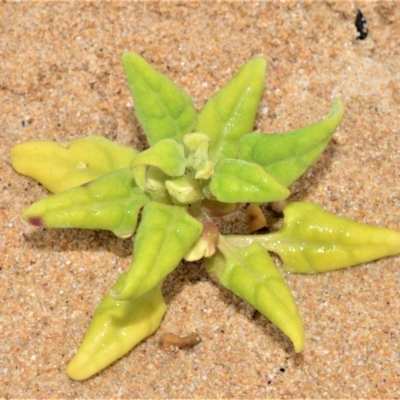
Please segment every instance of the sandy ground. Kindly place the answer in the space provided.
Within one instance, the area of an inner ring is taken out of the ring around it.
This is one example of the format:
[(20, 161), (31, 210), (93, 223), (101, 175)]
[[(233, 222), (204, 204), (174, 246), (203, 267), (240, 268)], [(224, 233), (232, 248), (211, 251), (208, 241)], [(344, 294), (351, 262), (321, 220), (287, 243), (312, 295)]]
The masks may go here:
[[(400, 78), (400, 3), (343, 0), (338, 2), (186, 2), (90, 3), (0, 2), (0, 123), (1, 147), (0, 282), (0, 398), (287, 398), (291, 397), (328, 398), (394, 398), (400, 396), (400, 295), (400, 256), (346, 270), (314, 276), (284, 275), (295, 296), (307, 333), (306, 350), (296, 356), (289, 341), (264, 318), (254, 313), (254, 309), (212, 282), (200, 265), (184, 263), (165, 281), (164, 292), (169, 309), (158, 331), (119, 361), (87, 382), (71, 382), (64, 369), (79, 345), (96, 306), (121, 271), (128, 269), (132, 242), (115, 238), (111, 233), (73, 230), (42, 230), (29, 227), (20, 218), (21, 210), (48, 193), (40, 185), (14, 172), (10, 163), (10, 149), (19, 142), (36, 139), (66, 140), (94, 133), (140, 149), (145, 144), (136, 120), (119, 58), (126, 49), (139, 53), (191, 94), (198, 108), (252, 56), (264, 56), (269, 64), (265, 92), (259, 111), (256, 128), (267, 133), (292, 129), (316, 121), (327, 114), (332, 98), (340, 97), (346, 105), (345, 117), (323, 156), (293, 187), (291, 199), (313, 201), (338, 214), (364, 222), (400, 230)], [(198, 331), (203, 342), (191, 350), (167, 352), (159, 348), (158, 340), (165, 331), (183, 335)], [(370, 24), (366, 40), (356, 40), (355, 15), (360, 8)], [(231, 219), (223, 229), (236, 232), (241, 223)]]

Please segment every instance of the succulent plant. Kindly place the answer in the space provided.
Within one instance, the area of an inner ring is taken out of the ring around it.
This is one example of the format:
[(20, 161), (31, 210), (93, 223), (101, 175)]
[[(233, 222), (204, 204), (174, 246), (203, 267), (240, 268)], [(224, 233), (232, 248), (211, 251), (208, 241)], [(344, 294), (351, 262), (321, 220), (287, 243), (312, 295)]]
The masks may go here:
[(123, 239), (134, 235), (132, 263), (128, 271), (121, 274), (98, 306), (81, 346), (66, 368), (71, 379), (82, 380), (95, 374), (125, 354), (160, 326), (166, 307), (162, 294), (162, 282), (178, 265), (182, 259), (190, 261), (204, 259), (205, 268), (215, 280), (256, 308), (290, 338), (296, 352), (301, 352), (306, 344), (302, 321), (290, 290), (269, 252), (278, 254), (286, 270), (296, 273), (317, 273), (351, 266), (400, 252), (400, 233), (386, 228), (368, 226), (334, 215), (312, 203), (300, 202), (289, 203), (283, 208), (284, 218), (282, 226), (274, 232), (246, 235), (222, 235), (215, 221), (246, 206), (263, 219), (259, 204), (284, 201), (290, 194), (289, 187), (315, 162), (328, 144), (343, 115), (343, 106), (340, 100), (334, 100), (330, 112), (324, 120), (291, 132), (266, 134), (253, 131), (256, 112), (263, 92), (266, 62), (263, 58), (253, 58), (197, 112), (189, 95), (165, 76), (155, 70), (137, 54), (128, 52), (123, 55), (122, 61), (133, 99), (137, 117), (146, 135), (149, 147), (141, 152), (118, 144), (99, 136), (91, 136), (61, 143), (37, 141), (20, 144), (12, 149), (12, 162), (15, 170), (38, 181), (55, 194), (33, 204), (23, 212), (23, 219), (32, 225), (45, 228), (107, 229)]

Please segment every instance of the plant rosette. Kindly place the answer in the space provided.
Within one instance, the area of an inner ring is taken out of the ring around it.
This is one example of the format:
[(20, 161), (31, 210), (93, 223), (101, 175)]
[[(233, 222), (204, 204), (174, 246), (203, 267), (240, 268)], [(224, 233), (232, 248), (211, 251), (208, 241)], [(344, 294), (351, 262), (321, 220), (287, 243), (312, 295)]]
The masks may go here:
[(289, 197), (289, 186), (314, 164), (327, 145), (340, 122), (344, 111), (340, 100), (334, 100), (328, 115), (321, 121), (290, 132), (266, 134), (253, 131), (256, 112), (263, 92), (266, 64), (263, 58), (253, 58), (197, 112), (189, 95), (165, 76), (155, 70), (137, 54), (128, 52), (123, 55), (122, 62), (134, 102), (136, 114), (148, 140), (149, 148), (141, 152), (119, 145), (99, 136), (91, 136), (60, 143), (36, 141), (19, 144), (12, 149), (11, 157), (14, 170), (38, 181), (54, 194), (31, 205), (22, 214), (24, 220), (34, 226), (48, 228), (107, 229), (123, 239), (135, 234), (131, 267), (122, 273), (98, 306), (81, 345), (67, 367), (67, 373), (74, 381), (87, 379), (120, 358), (159, 327), (166, 309), (162, 293), (162, 282), (184, 259), (190, 261), (204, 259), (205, 268), (221, 285), (252, 305), (289, 337), (296, 352), (302, 352), (305, 344), (304, 328), (291, 291), (270, 255), (272, 251), (280, 257), (284, 269), (293, 273), (318, 273), (347, 267), (400, 253), (400, 233), (386, 228), (369, 226), (336, 216), (311, 203), (293, 202), (283, 207), (284, 221), (279, 229), (270, 233), (238, 236), (221, 234), (215, 221), (247, 204), (262, 219), (263, 215), (258, 206), (264, 203), (283, 201)]

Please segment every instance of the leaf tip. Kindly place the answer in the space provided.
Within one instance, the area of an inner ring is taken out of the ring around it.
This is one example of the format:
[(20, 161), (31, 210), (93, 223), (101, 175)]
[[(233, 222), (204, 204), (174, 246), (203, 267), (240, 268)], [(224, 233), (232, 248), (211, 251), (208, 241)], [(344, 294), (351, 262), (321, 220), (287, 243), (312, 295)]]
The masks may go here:
[(302, 330), (301, 334), (300, 334), (296, 337), (292, 337), (291, 339), (296, 353), (300, 353), (304, 350), (305, 346), (305, 339), (304, 330)]
[(96, 368), (96, 364), (92, 363), (90, 357), (86, 354), (82, 354), (78, 352), (71, 360), (66, 368), (66, 372), (69, 378), (76, 381), (82, 381), (91, 377), (101, 370), (101, 368)]
[(42, 217), (38, 216), (32, 216), (28, 218), (27, 221), (30, 225), (37, 227), (42, 227), (44, 226), (44, 222)]

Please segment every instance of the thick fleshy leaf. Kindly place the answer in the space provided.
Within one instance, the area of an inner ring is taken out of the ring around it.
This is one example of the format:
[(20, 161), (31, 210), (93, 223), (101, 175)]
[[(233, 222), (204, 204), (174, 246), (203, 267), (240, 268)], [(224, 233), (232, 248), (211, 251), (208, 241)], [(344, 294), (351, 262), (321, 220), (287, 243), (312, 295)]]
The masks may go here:
[(300, 352), (304, 349), (305, 339), (304, 328), (291, 292), (278, 269), (262, 245), (255, 243), (242, 249), (234, 248), (221, 237), (218, 245), (219, 251), (213, 257), (204, 260), (207, 271), (217, 277), (218, 281), (225, 287), (249, 303), (257, 309), (289, 337), (293, 343), (296, 352)]
[(314, 124), (287, 133), (277, 134), (252, 133), (245, 135), (240, 139), (239, 146), (239, 158), (246, 161), (260, 164), (264, 169), (283, 185), (287, 187), (295, 181), (315, 162), (326, 147), (334, 132), (338, 126), (342, 118), (344, 110), (341, 100), (335, 100), (332, 105), (330, 112), (326, 119)]
[(163, 139), (169, 138), (174, 139), (181, 143), (183, 137), (186, 133), (190, 132), (197, 122), (197, 113), (189, 95), (164, 75), (155, 70), (141, 57), (137, 54), (130, 52), (126, 52), (122, 58), (122, 62), (134, 103), (136, 115), (146, 134), (148, 141), (151, 146)]
[(165, 186), (171, 198), (174, 203), (182, 205), (187, 204), (192, 204), (199, 201), (203, 198), (203, 194), (199, 185), (196, 180), (188, 176), (183, 176), (178, 178), (170, 179), (165, 181)]
[(147, 169), (145, 176), (145, 191), (150, 197), (152, 201), (156, 201), (164, 204), (168, 204), (172, 205), (173, 203), (165, 186), (165, 183), (170, 177), (157, 167), (149, 166)]
[(132, 161), (131, 166), (136, 182), (141, 189), (144, 189), (146, 185), (146, 173), (149, 166), (157, 167), (158, 168), (167, 175), (173, 177), (182, 176), (185, 171), (185, 165), (184, 150), (183, 146), (174, 140), (170, 139), (165, 139), (158, 142), (152, 147), (138, 154)]
[(188, 133), (183, 139), (187, 155), (187, 168), (194, 170), (194, 177), (197, 179), (209, 179), (214, 171), (214, 163), (209, 160), (209, 151), (210, 141), (209, 137), (205, 134), (201, 133)]
[(124, 286), (119, 293), (116, 292), (112, 294), (115, 299), (120, 300), (139, 297), (153, 288), (175, 269), (184, 256), (201, 234), (202, 230), (202, 224), (187, 213), (184, 207), (178, 206), (170, 206), (154, 202), (150, 202), (144, 207), (141, 222), (136, 235), (134, 244), (133, 259)]
[(189, 133), (185, 135), (183, 139), (183, 143), (187, 152), (188, 155), (195, 152), (197, 149), (205, 143), (207, 144), (206, 147), (207, 150), (206, 155), (208, 152), (209, 144), (210, 140), (208, 135), (204, 133), (196, 132), (192, 132), (194, 133)]
[(241, 202), (262, 203), (286, 199), (290, 193), (288, 189), (284, 187), (278, 182), (261, 167), (255, 163), (251, 163), (241, 160), (228, 159), (220, 162), (216, 165), (214, 173), (211, 178), (210, 191), (216, 198), (219, 201), (227, 203), (236, 203)]
[(266, 61), (262, 58), (254, 58), (246, 63), (231, 80), (210, 99), (204, 106), (199, 114), (199, 121), (194, 131), (208, 134), (211, 142), (209, 155), (211, 161), (216, 162), (223, 159), (230, 158), (236, 158), (238, 153), (238, 141), (241, 136), (253, 131), (255, 118), (258, 106), (263, 92), (266, 67)]
[(220, 237), (220, 233), (218, 227), (214, 222), (207, 218), (205, 219), (201, 219), (203, 226), (202, 234), (201, 235), (185, 255), (184, 258), (187, 261), (194, 261), (199, 260), (204, 257), (211, 257), (216, 251), (216, 247), (218, 243)]
[(21, 174), (31, 177), (40, 183), (53, 193), (57, 193), (90, 181), (106, 174), (129, 166), (131, 161), (139, 152), (134, 149), (117, 144), (101, 136), (89, 136), (66, 142), (35, 141), (23, 143), (14, 147), (11, 152), (11, 158), (14, 169)]
[(296, 273), (306, 273), (310, 274), (334, 270), (372, 261), (383, 257), (395, 255), (400, 253), (400, 232), (395, 231), (387, 228), (370, 226), (337, 216), (312, 203), (303, 202), (289, 203), (284, 209), (284, 223), (280, 230), (272, 234), (255, 236), (269, 250), (277, 253), (282, 260), (286, 270)]
[(23, 212), (23, 219), (32, 225), (53, 228), (78, 228), (111, 230), (116, 236), (125, 237), (132, 235), (136, 227), (138, 213), (143, 205), (150, 200), (136, 185), (130, 168), (125, 168), (100, 177), (88, 183), (45, 198), (33, 204)]
[[(70, 378), (76, 380), (84, 380), (94, 375), (124, 355), (145, 338), (154, 332), (159, 326), (166, 310), (166, 306), (161, 291), (161, 284), (138, 298), (124, 301), (117, 301), (108, 294), (103, 298), (96, 311), (91, 322), (81, 345), (67, 367), (67, 373)], [(123, 273), (114, 285), (113, 290), (118, 291), (123, 285), (127, 273)]]

